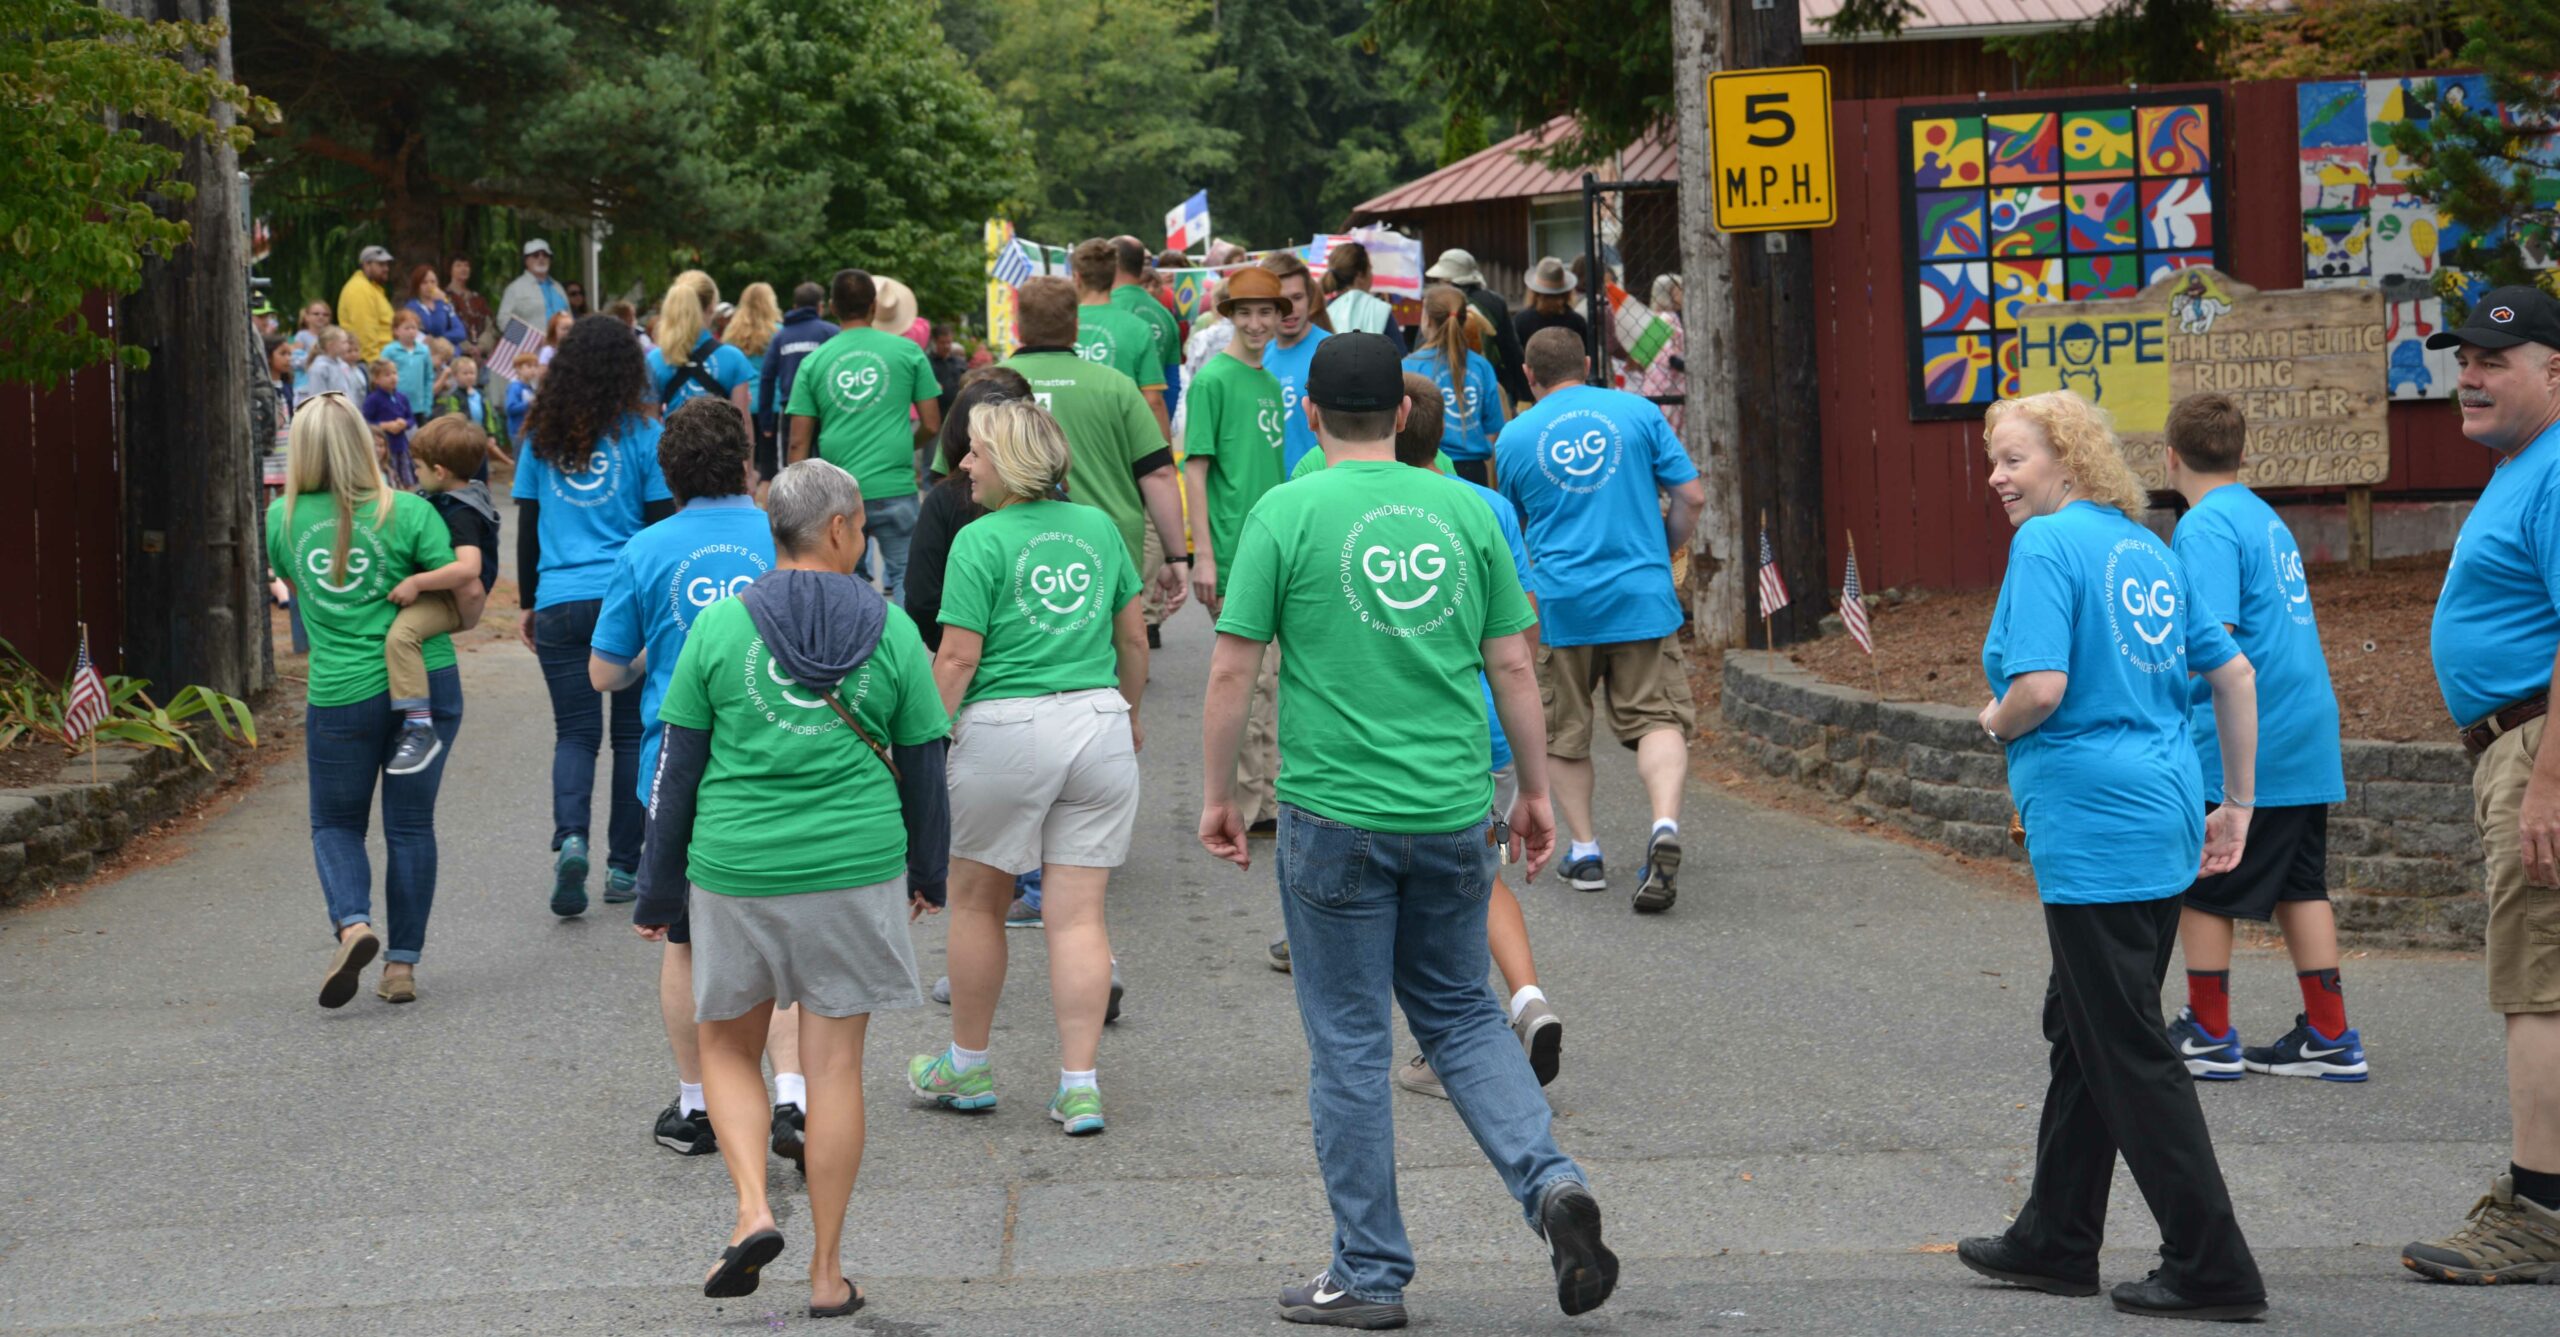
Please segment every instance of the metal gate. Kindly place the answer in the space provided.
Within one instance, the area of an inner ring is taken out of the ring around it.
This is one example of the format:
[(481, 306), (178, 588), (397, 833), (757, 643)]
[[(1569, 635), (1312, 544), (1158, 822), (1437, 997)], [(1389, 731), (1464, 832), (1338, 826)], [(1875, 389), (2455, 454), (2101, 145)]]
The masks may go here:
[[(1652, 307), (1657, 279), (1668, 276), (1677, 281), (1681, 267), (1676, 180), (1602, 181), (1587, 173), (1583, 179), (1585, 242), (1582, 288), (1592, 366), (1607, 369), (1601, 382), (1643, 394), (1662, 406), (1677, 426), (1678, 407), (1685, 402), (1681, 377), (1671, 374), (1668, 360), (1684, 351), (1678, 338), (1656, 351), (1627, 348), (1619, 331), (1624, 308), (1612, 303), (1612, 286), (1624, 294), (1623, 301)], [(1661, 312), (1677, 329), (1680, 311), (1673, 306)]]

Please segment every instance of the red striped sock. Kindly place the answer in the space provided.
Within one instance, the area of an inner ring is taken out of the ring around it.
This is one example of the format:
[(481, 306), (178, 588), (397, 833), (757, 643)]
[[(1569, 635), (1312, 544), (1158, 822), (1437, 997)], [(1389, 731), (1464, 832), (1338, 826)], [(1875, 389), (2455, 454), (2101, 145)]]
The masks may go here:
[(2188, 971), (2189, 1007), (2199, 1025), (2211, 1035), (2220, 1036), (2230, 1032), (2228, 987), (2229, 973), (2228, 969), (2219, 971)]
[(2297, 980), (2304, 1002), (2305, 1014), (2309, 1025), (2321, 1035), (2335, 1040), (2348, 1028), (2339, 969), (2330, 969), (2297, 972)]

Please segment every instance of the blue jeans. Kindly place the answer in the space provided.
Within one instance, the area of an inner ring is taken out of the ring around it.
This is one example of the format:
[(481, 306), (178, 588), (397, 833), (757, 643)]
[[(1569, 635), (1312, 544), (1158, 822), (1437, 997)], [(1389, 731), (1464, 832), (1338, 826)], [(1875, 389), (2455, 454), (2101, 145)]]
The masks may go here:
[(386, 959), (393, 962), (418, 962), (433, 901), (438, 871), (434, 811), (442, 776), (463, 716), (463, 695), (457, 668), (431, 670), (429, 678), (433, 726), (446, 748), (423, 772), (390, 776), (382, 772), (395, 748), (403, 717), (390, 710), (388, 692), (348, 705), (306, 707), (306, 744), (310, 822), (314, 855), (332, 930), (371, 921), (371, 870), (365, 840), (376, 781), (379, 777), (387, 862), (385, 896), (388, 924)]
[[(556, 850), (567, 836), (588, 836), (597, 757), (603, 740), (605, 716), (601, 696), (590, 684), (588, 658), (602, 600), (581, 600), (540, 608), (535, 623), (535, 648), (551, 698), (555, 727), (552, 779), (554, 826), (551, 847)], [(612, 771), (607, 862), (611, 868), (637, 873), (647, 812), (638, 795), (642, 727), (639, 686), (611, 694)]]
[(903, 585), (912, 535), (920, 512), (920, 493), (908, 496), (865, 500), (865, 538), (869, 549), (878, 555), (880, 588), (891, 604), (903, 606)]
[(1319, 1166), (1335, 1222), (1331, 1269), (1333, 1284), (1373, 1303), (1398, 1303), (1415, 1267), (1396, 1197), (1391, 1101), (1394, 1060), (1389, 1002), (1392, 996), (1471, 1134), (1533, 1223), (1538, 1196), (1551, 1182), (1585, 1178), (1550, 1136), (1550, 1108), (1502, 1007), (1487, 986), (1486, 912), (1493, 867), (1485, 820), (1457, 832), (1425, 835), (1378, 833), (1338, 823), (1283, 802), (1277, 819), (1278, 871), (1295, 990), (1311, 1054), (1310, 1107)]

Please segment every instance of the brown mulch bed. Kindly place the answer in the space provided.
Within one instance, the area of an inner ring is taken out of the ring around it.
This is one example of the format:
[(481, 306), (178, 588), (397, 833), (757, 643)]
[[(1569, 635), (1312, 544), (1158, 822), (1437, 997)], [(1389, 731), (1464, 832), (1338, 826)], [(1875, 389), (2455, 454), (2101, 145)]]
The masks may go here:
[[(2447, 558), (2440, 554), (2387, 560), (2362, 573), (2337, 565), (2312, 567), (2311, 580), (2319, 626), (2346, 737), (2392, 741), (2449, 740), (2453, 735), (2432, 670), (2428, 633)], [(1791, 660), (1831, 682), (1882, 692), (1886, 699), (1978, 706), (1989, 698), (1980, 667), (1981, 641), (1996, 599), (1996, 590), (1949, 593), (1887, 591), (1871, 614), (1877, 651), (1872, 661), (1843, 633), (1787, 649)]]

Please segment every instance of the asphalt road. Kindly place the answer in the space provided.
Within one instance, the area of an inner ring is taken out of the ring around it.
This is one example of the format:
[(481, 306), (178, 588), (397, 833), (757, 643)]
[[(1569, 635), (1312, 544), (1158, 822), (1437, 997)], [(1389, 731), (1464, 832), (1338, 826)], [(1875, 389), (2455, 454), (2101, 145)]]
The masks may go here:
[[(654, 1008), (655, 953), (609, 913), (558, 922), (546, 911), (548, 715), (531, 655), (499, 642), (464, 655), (468, 707), (440, 810), (443, 880), (415, 1006), (313, 1006), (329, 943), (308, 850), (302, 766), (290, 759), (191, 837), (180, 856), (0, 926), (0, 1331), (734, 1333), (806, 1327), (802, 1205), (778, 1194), (792, 1243), (759, 1296), (718, 1305), (697, 1292), (732, 1211), (719, 1160), (673, 1157), (648, 1136), (673, 1082)], [(1408, 1298), (1419, 1329), (1448, 1333), (2072, 1333), (2123, 1328), (2104, 1300), (2060, 1300), (1983, 1285), (1944, 1252), (1959, 1235), (1996, 1231), (2021, 1200), (2045, 1069), (2035, 1019), (2046, 966), (2035, 907), (1928, 854), (1693, 790), (1683, 899), (1669, 917), (1636, 919), (1624, 901), (1645, 816), (1630, 773), (1607, 766), (1600, 797), (1619, 889), (1581, 896), (1546, 879), (1523, 895), (1547, 988), (1567, 1024), (1556, 1133), (1592, 1176), (1625, 1277), (1609, 1307), (1577, 1321), (1556, 1314), (1542, 1250), (1445, 1103), (1397, 1097), (1401, 1189), (1422, 1267)], [(1039, 935), (1020, 932), (994, 1045), (1007, 1103), (981, 1119), (914, 1108), (900, 1068), (947, 1037), (941, 1007), (877, 1017), (869, 1056), (870, 1138), (844, 1260), (873, 1303), (836, 1329), (912, 1335), (1276, 1333), (1275, 1289), (1324, 1265), (1328, 1231), (1303, 1102), (1306, 1055), (1287, 980), (1261, 960), (1278, 909), (1266, 855), (1249, 874), (1212, 861), (1192, 840), (1206, 623), (1186, 610), (1155, 665), (1140, 835), (1112, 890), (1112, 930), (1132, 992), (1102, 1054), (1109, 1132), (1071, 1143), (1041, 1116), (1054, 1052)], [(2450, 1230), (2506, 1157), (2502, 1054), (2476, 960), (2354, 960), (2347, 989), (2378, 1074), (2361, 1088), (2260, 1077), (2203, 1093), (2242, 1220), (2269, 1275), (2278, 1332), (2551, 1333), (2556, 1291), (2463, 1291), (2420, 1284), (2396, 1265), (2401, 1243)], [(2297, 999), (2280, 956), (2244, 953), (2234, 981), (2241, 1027), (2253, 1037), (2289, 1026)], [(2140, 1277), (2158, 1240), (2129, 1182), (2119, 1179), (2106, 1279)], [(928, 975), (941, 969), (942, 927), (916, 933)]]

